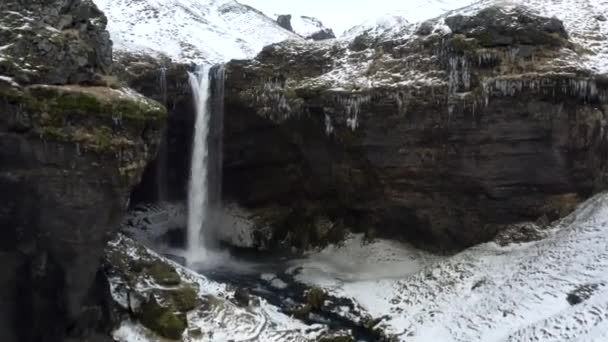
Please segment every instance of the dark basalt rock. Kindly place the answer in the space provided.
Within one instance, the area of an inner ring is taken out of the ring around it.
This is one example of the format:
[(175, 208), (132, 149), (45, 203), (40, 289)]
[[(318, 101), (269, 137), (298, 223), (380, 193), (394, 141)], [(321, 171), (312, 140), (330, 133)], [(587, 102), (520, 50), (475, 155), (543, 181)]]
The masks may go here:
[(317, 41), (332, 39), (336, 38), (336, 37), (332, 29), (324, 29), (319, 31), (318, 31), (307, 37), (305, 38), (310, 39)]
[(506, 46), (515, 44), (534, 45), (548, 45), (561, 46), (567, 42), (568, 36), (563, 24), (559, 19), (540, 17), (527, 12), (526, 8), (517, 8), (513, 11), (504, 11), (499, 7), (490, 7), (473, 16), (456, 15), (446, 18), (445, 23), (449, 26), (453, 33), (466, 35), (478, 39), (480, 44), (485, 47)]
[[(168, 117), (167, 130), (163, 133), (167, 149), (165, 160), (157, 158), (147, 166), (141, 183), (134, 188), (131, 197), (131, 204), (146, 203), (157, 201), (177, 201), (186, 199), (188, 184), (190, 176), (190, 165), (192, 142), (195, 118), (193, 99), (188, 79), (188, 71), (193, 70), (194, 66), (190, 65), (175, 63), (168, 59), (161, 59), (143, 55), (131, 55), (123, 53), (114, 57), (116, 61), (113, 67), (113, 73), (119, 76), (121, 80), (140, 93), (165, 105), (168, 111)], [(158, 173), (160, 166), (166, 170), (166, 198), (162, 199), (157, 192)]]
[[(403, 41), (403, 37), (361, 37), (347, 47), (339, 44), (323, 48), (315, 45), (305, 46), (288, 42), (267, 47), (254, 61), (232, 61), (227, 65), (225, 118), (224, 195), (256, 213), (253, 218), (265, 232), (269, 226), (278, 247), (283, 243), (297, 246), (318, 243), (316, 228), (319, 217), (346, 228), (364, 231), (372, 235), (406, 239), (427, 247), (461, 248), (492, 239), (498, 231), (518, 222), (534, 221), (541, 217), (556, 219), (592, 193), (606, 188), (606, 162), (608, 157), (605, 116), (608, 90), (600, 77), (565, 61), (572, 58), (561, 49), (570, 47), (563, 25), (558, 19), (537, 17), (522, 10), (508, 11), (491, 8), (470, 17), (457, 16), (445, 19), (454, 33), (426, 32)], [(373, 79), (369, 86), (361, 86), (356, 77)], [(362, 70), (357, 76), (347, 74), (358, 68)], [(340, 63), (348, 64), (340, 76)], [(343, 62), (325, 64), (324, 59)]]
[(570, 305), (574, 306), (579, 304), (592, 297), (595, 292), (601, 287), (605, 286), (605, 284), (589, 284), (580, 286), (568, 294), (566, 299)]
[(279, 26), (280, 26), (289, 31), (293, 32), (293, 28), (291, 24), (291, 20), (292, 16), (290, 15), (279, 15), (276, 20)]

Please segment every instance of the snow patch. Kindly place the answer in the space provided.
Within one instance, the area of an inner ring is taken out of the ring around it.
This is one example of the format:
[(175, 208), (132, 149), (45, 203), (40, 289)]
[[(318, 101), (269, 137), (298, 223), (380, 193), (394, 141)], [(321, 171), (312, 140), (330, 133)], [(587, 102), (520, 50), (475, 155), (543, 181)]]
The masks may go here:
[[(394, 242), (380, 241), (366, 244), (356, 237), (349, 240), (341, 247), (330, 247), (307, 258), (293, 268), (298, 280), (328, 289), (334, 295), (352, 298), (374, 317), (386, 317), (378, 325), (402, 341), (529, 341), (604, 341), (608, 333), (608, 220), (608, 192), (589, 199), (572, 214), (548, 229), (548, 238), (540, 241), (501, 247), (492, 242), (473, 247), (453, 256), (434, 256)], [(582, 287), (589, 288), (581, 303), (573, 305), (566, 299)]]
[(109, 20), (108, 27), (116, 50), (157, 55), (165, 55), (179, 62), (194, 62), (198, 64), (214, 64), (233, 59), (253, 58), (264, 46), (288, 39), (301, 39), (298, 35), (283, 29), (271, 19), (256, 10), (232, 0), (210, 0), (206, 1), (188, 0), (95, 0), (96, 4), (105, 12)]

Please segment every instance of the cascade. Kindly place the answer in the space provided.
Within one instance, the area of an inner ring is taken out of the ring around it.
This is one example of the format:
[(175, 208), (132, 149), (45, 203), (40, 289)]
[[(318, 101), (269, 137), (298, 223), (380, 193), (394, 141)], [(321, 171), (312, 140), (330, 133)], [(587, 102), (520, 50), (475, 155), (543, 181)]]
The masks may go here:
[(221, 200), (221, 179), (223, 124), (223, 101), (224, 71), (223, 66), (215, 67), (201, 66), (193, 73), (189, 73), (189, 80), (194, 99), (195, 111), (195, 124), (191, 164), (191, 173), (188, 194), (187, 251), (186, 256), (189, 263), (196, 261), (204, 261), (208, 256), (207, 248), (212, 241), (212, 211), (218, 207)]
[[(157, 202), (164, 202), (168, 200), (168, 194), (167, 187), (168, 183), (167, 176), (167, 127), (163, 130), (158, 153), (156, 167), (157, 200)], [(162, 97), (162, 104), (167, 107), (167, 88), (166, 67), (162, 66), (160, 69), (159, 82), (160, 90)]]

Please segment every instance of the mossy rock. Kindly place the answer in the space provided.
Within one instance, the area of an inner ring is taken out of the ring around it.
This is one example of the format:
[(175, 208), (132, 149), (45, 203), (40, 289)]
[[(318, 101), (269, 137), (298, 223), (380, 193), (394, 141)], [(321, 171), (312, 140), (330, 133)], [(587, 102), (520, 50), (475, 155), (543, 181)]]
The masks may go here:
[(164, 307), (159, 304), (153, 296), (149, 300), (142, 305), (140, 314), (139, 315), (140, 322), (146, 327), (158, 335), (162, 337), (174, 340), (181, 340), (181, 338), (188, 325), (187, 319), (185, 315), (181, 313), (177, 313), (170, 307)]
[(185, 285), (177, 289), (170, 291), (170, 295), (171, 301), (176, 309), (181, 312), (187, 312), (195, 309), (200, 302), (198, 296), (198, 292), (193, 286)]
[(144, 98), (138, 98), (113, 89), (101, 87), (57, 86), (33, 86), (28, 88), (29, 92), (50, 115), (58, 119), (66, 115), (74, 115), (95, 116), (113, 118), (118, 117), (137, 122), (160, 122), (166, 119), (167, 113), (165, 108), (154, 101)]
[(312, 307), (308, 304), (306, 304), (302, 306), (295, 309), (291, 311), (291, 315), (301, 320), (307, 320), (309, 315), (312, 311)]
[(310, 306), (312, 310), (319, 310), (323, 308), (324, 306), (325, 301), (327, 298), (327, 293), (322, 289), (318, 288), (314, 287), (316, 288), (312, 288), (306, 292), (306, 299), (307, 305), (309, 305)]
[(199, 328), (196, 328), (189, 330), (188, 333), (189, 336), (195, 339), (200, 339), (203, 337), (203, 333), (201, 329)]
[(159, 261), (155, 261), (144, 269), (145, 271), (157, 284), (167, 286), (176, 286), (181, 283), (181, 279), (175, 268), (166, 263)]
[(28, 128), (42, 138), (55, 141), (76, 143), (88, 150), (99, 152), (113, 152), (133, 147), (141, 136), (141, 131), (148, 128), (160, 130), (166, 120), (166, 109), (156, 102), (120, 91), (102, 87), (60, 86), (31, 86), (24, 89), (20, 89), (0, 85), (0, 102), (19, 106), (19, 115), (29, 117), (31, 122)]
[(468, 53), (473, 54), (481, 48), (476, 38), (468, 38), (464, 35), (460, 34), (455, 34), (448, 42), (448, 46), (456, 52), (459, 53)]

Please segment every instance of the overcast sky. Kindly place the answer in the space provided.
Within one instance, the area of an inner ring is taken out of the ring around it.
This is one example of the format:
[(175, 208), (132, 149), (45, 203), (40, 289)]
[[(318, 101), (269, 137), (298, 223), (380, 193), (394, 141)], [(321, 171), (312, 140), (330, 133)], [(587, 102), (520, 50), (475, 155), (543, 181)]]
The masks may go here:
[(333, 29), (337, 34), (341, 34), (344, 30), (368, 20), (374, 20), (381, 16), (398, 11), (409, 14), (410, 19), (417, 20), (427, 19), (440, 14), (445, 10), (454, 9), (471, 3), (471, 0), (238, 0), (239, 2), (250, 5), (262, 11), (273, 19), (275, 14), (287, 14), (306, 15), (315, 17), (322, 21), (324, 25)]

